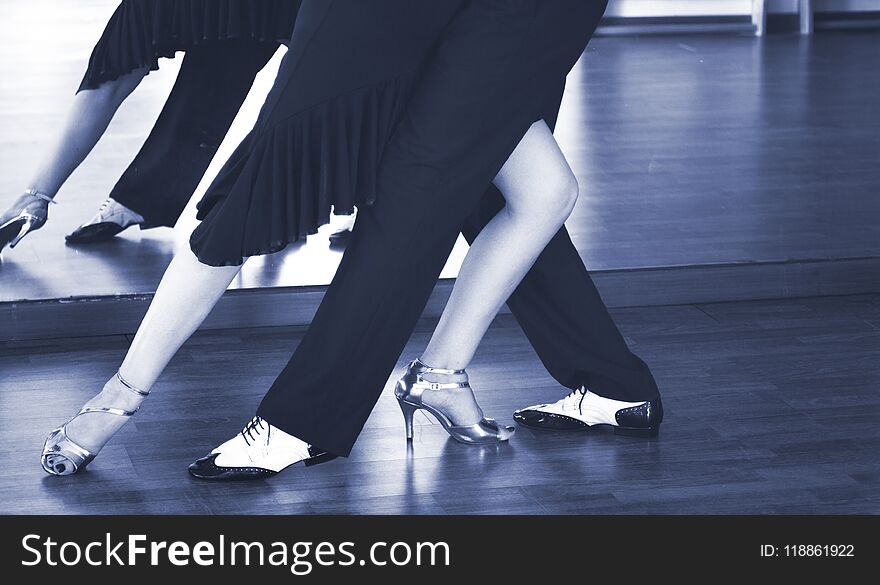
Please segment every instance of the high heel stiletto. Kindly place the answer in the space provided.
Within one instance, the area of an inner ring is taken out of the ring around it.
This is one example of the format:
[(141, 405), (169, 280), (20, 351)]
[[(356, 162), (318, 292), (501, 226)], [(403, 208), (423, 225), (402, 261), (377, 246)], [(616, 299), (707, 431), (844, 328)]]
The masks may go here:
[[(11, 208), (14, 209), (19, 208), (18, 212), (8, 212), (0, 218), (0, 252), (8, 244), (13, 249), (28, 233), (41, 229), (48, 219), (48, 205), (55, 202), (51, 197), (34, 189), (27, 189)], [(28, 201), (29, 197), (46, 203), (45, 208), (35, 209), (37, 201)]]
[[(41, 457), (41, 465), (47, 473), (58, 476), (72, 475), (84, 469), (97, 455), (76, 443), (67, 435), (67, 426), (75, 419), (84, 414), (91, 413), (105, 413), (125, 417), (132, 417), (139, 408), (132, 411), (110, 407), (84, 407), (78, 413), (64, 424), (51, 432), (44, 445)], [(144, 397), (148, 396), (149, 392), (138, 389), (126, 382), (117, 371), (116, 376), (118, 382), (127, 390)]]
[(466, 374), (465, 370), (452, 370), (430, 367), (417, 359), (409, 365), (406, 374), (396, 383), (395, 394), (404, 417), (407, 441), (413, 439), (413, 416), (417, 410), (425, 410), (434, 416), (453, 439), (466, 444), (495, 444), (509, 440), (514, 433), (515, 427), (498, 424), (494, 419), (484, 418), (476, 424), (461, 426), (454, 424), (444, 412), (422, 401), (424, 390), (459, 390), (470, 387), (468, 382), (437, 383), (424, 380), (423, 374), (458, 375)]

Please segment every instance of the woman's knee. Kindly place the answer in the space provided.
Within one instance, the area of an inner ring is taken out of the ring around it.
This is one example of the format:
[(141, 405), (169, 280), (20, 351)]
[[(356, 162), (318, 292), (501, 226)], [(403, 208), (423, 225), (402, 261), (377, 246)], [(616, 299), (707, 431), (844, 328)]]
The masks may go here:
[(532, 221), (544, 221), (555, 224), (562, 224), (571, 214), (578, 198), (579, 192), (579, 185), (576, 177), (570, 172), (565, 172), (543, 177), (542, 181), (527, 193), (523, 193), (520, 197), (507, 198), (508, 211), (528, 218)]
[(563, 217), (563, 221), (569, 217), (575, 206), (579, 196), (580, 186), (577, 177), (570, 171), (560, 178), (556, 187), (555, 194), (554, 207), (559, 210), (559, 214)]

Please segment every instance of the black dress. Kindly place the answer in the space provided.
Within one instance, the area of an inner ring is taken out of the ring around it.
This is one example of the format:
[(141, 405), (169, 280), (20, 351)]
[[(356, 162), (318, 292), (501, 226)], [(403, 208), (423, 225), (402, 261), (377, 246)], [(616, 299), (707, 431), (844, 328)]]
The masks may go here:
[(104, 83), (141, 68), (157, 71), (159, 58), (174, 57), (177, 51), (220, 43), (246, 42), (267, 42), (276, 43), (289, 39), (299, 5), (299, 0), (123, 0), (108, 22), (102, 35), (92, 52), (86, 72), (78, 91), (95, 88)]
[(241, 264), (245, 257), (274, 252), (310, 234), (329, 221), (331, 209), (340, 214), (351, 212), (356, 205), (370, 205), (376, 198), (376, 172), (384, 147), (402, 117), (421, 68), (441, 33), (463, 3), (459, 0), (414, 1), (410, 0), (340, 0), (332, 2), (309, 0), (302, 3), (289, 50), (254, 128), (224, 166), (198, 206), (198, 218), (204, 220), (191, 235), (191, 248), (202, 263), (215, 266)]
[[(384, 150), (378, 173), (376, 203), (362, 209), (337, 272), (295, 353), (259, 406), (257, 414), (288, 433), (334, 454), (347, 455), (381, 394), (422, 312), (461, 229), (471, 241), (505, 203), (497, 189), (485, 190), (533, 122), (540, 117), (553, 127), (567, 73), (582, 53), (605, 8), (605, 0), (468, 0), (442, 33), (421, 73), (399, 125)], [(564, 227), (553, 238), (507, 302), (544, 364), (559, 383), (572, 389), (585, 386), (604, 397), (636, 402), (658, 398), (657, 386), (647, 365), (630, 351), (604, 305)]]
[(173, 88), (158, 119), (143, 146), (111, 191), (109, 196), (145, 217), (141, 229), (175, 224), (208, 167), (246, 97), (256, 76), (282, 43), (290, 38), (301, 0), (123, 0), (110, 19), (92, 53), (87, 70), (78, 91), (92, 89), (137, 69), (157, 70), (160, 57), (174, 57), (177, 51), (185, 51), (185, 56)]
[[(348, 455), (420, 317), (460, 230), (472, 241), (505, 202), (498, 190), (488, 186), (535, 119), (543, 119), (553, 127), (567, 74), (581, 54), (604, 12), (606, 0), (469, 0), (465, 2), (434, 0), (304, 0), (294, 31), (290, 52), (256, 127), (201, 202), (200, 215), (206, 218), (190, 239), (197, 256), (209, 264), (239, 263), (242, 256), (271, 251), (308, 232), (325, 219), (329, 206), (365, 202), (340, 266), (297, 350), (260, 405), (258, 414), (288, 433), (334, 454)], [(638, 402), (658, 397), (657, 386), (647, 365), (630, 351), (606, 309), (564, 227), (543, 251), (508, 303), (550, 373), (569, 389), (585, 386), (608, 398)]]

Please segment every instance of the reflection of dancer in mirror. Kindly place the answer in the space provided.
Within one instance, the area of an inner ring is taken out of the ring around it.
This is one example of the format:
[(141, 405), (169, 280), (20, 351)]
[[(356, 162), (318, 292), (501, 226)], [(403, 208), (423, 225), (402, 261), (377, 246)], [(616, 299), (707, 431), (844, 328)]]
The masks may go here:
[(357, 213), (355, 208), (355, 212), (350, 215), (346, 216), (341, 226), (329, 235), (329, 242), (332, 248), (344, 248), (350, 239), (356, 219)]
[(173, 57), (177, 51), (187, 51), (175, 85), (147, 141), (94, 216), (66, 237), (71, 243), (87, 243), (106, 240), (136, 224), (142, 229), (174, 225), (203, 175), (251, 87), (254, 77), (291, 33), (299, 0), (219, 0), (213, 3), (196, 0), (123, 0), (105, 27), (104, 33), (95, 47), (66, 122), (57, 138), (49, 145), (26, 190), (0, 218), (0, 251), (9, 243), (13, 248), (25, 235), (42, 227), (48, 218), (49, 205), (75, 169), (82, 163), (106, 130), (117, 109), (162, 57)]
[(659, 395), (648, 367), (626, 347), (562, 225), (577, 198), (577, 183), (552, 135), (566, 73), (579, 57), (606, 4), (581, 0), (518, 0), (502, 5), (486, 0), (413, 2), (409, 0), (304, 0), (290, 48), (254, 130), (233, 155), (199, 205), (202, 222), (190, 239), (191, 249), (174, 257), (121, 367), (79, 414), (48, 436), (41, 460), (47, 472), (66, 476), (82, 469), (137, 409), (175, 352), (202, 322), (248, 256), (276, 251), (327, 221), (331, 207), (347, 210), (358, 204), (360, 215), (339, 269), (312, 324), (293, 357), (244, 430), (189, 468), (194, 476), (213, 480), (264, 478), (298, 462), (312, 463), (348, 455), (417, 321), (461, 228), (472, 243), (451, 297), (428, 347), (397, 384), (396, 393), (411, 437), (413, 412), (422, 408), (435, 416), (454, 439), (473, 445), (508, 441), (514, 429), (484, 417), (464, 372), (497, 310), (506, 300), (550, 373), (578, 399), (578, 416), (584, 426), (609, 425), (622, 433), (654, 436), (662, 419)]

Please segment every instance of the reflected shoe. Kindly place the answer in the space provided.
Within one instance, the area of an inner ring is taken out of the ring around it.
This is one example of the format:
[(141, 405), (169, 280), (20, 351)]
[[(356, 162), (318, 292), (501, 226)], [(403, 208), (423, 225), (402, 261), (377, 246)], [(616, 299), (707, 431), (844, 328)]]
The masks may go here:
[(219, 446), (208, 455), (195, 461), (188, 468), (190, 474), (199, 479), (222, 481), (242, 481), (263, 479), (273, 476), (291, 466), (301, 462), (309, 466), (333, 460), (336, 456), (321, 450), (273, 426), (267, 421), (257, 416), (252, 419), (239, 434)]
[[(46, 472), (53, 475), (62, 476), (71, 475), (80, 471), (87, 467), (90, 462), (94, 460), (97, 454), (91, 452), (71, 439), (68, 434), (67, 427), (72, 421), (81, 416), (91, 413), (109, 414), (127, 418), (132, 416), (137, 412), (138, 408), (131, 410), (109, 407), (92, 407), (86, 406), (76, 415), (60, 427), (52, 431), (45, 442), (41, 457), (41, 465)], [(116, 379), (123, 388), (145, 398), (150, 393), (138, 389), (125, 382), (117, 372)]]
[(349, 241), (351, 237), (352, 232), (350, 228), (346, 227), (338, 230), (332, 233), (329, 237), (329, 242), (331, 247), (345, 247)]
[(357, 215), (357, 210), (346, 217), (344, 225), (329, 235), (329, 243), (331, 248), (345, 248), (352, 236), (352, 231), (356, 221)]
[(118, 234), (131, 226), (144, 224), (145, 218), (112, 198), (108, 198), (103, 202), (95, 216), (65, 237), (66, 241), (70, 243), (83, 244), (100, 242), (110, 240)]
[(554, 403), (537, 405), (514, 412), (514, 418), (518, 423), (528, 427), (546, 430), (585, 430), (595, 426), (612, 426), (616, 435), (652, 437), (657, 435), (663, 416), (662, 404), (659, 398), (655, 400), (642, 402), (626, 402), (605, 398), (589, 391), (585, 387), (573, 391), (566, 397)]
[(7, 244), (13, 249), (27, 234), (43, 227), (48, 219), (48, 209), (50, 204), (55, 201), (48, 195), (33, 189), (27, 189), (0, 218), (0, 252)]
[(428, 390), (435, 391), (439, 390), (455, 392), (470, 388), (469, 381), (442, 383), (432, 382), (424, 379), (424, 374), (453, 375), (466, 375), (466, 370), (451, 370), (431, 367), (416, 359), (409, 366), (404, 376), (400, 378), (395, 387), (395, 394), (404, 417), (407, 441), (413, 439), (413, 417), (416, 411), (423, 410), (433, 415), (453, 439), (466, 444), (495, 444), (509, 440), (516, 427), (500, 425), (493, 419), (483, 419), (473, 425), (457, 425), (440, 409), (424, 402), (423, 393)]

